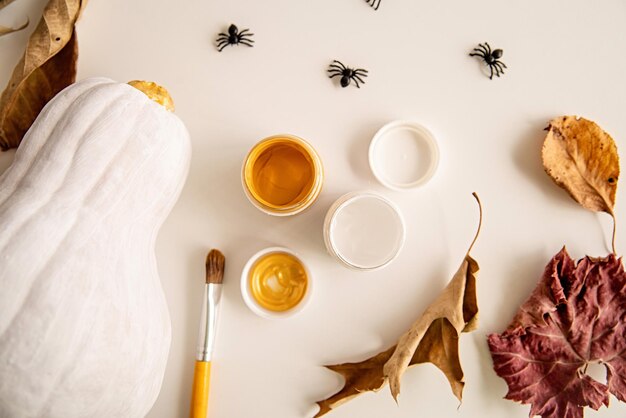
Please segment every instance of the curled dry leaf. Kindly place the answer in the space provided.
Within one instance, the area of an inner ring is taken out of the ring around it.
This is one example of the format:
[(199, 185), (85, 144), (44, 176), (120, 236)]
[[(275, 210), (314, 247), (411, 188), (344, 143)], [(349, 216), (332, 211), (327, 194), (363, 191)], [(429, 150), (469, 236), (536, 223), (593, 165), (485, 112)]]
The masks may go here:
[[(626, 403), (626, 276), (622, 262), (613, 253), (605, 258), (584, 258), (575, 263), (563, 248), (549, 263), (541, 280), (529, 299), (523, 304), (507, 329), (501, 334), (493, 334), (487, 337), (496, 373), (505, 380), (509, 388), (506, 398), (531, 405), (530, 416), (540, 415), (544, 418), (582, 418), (586, 405), (596, 410), (609, 403), (609, 392)], [(606, 367), (606, 383), (599, 382), (586, 374), (587, 367), (596, 362)]]
[[(605, 212), (611, 215), (615, 223), (614, 210), (617, 184), (620, 173), (619, 158), (616, 145), (610, 135), (604, 131), (595, 123), (586, 119), (573, 116), (562, 116), (552, 120), (548, 127), (548, 134), (545, 139), (542, 150), (542, 157), (545, 170), (559, 186), (565, 189), (571, 197), (584, 207), (591, 210)], [(615, 225), (613, 235), (613, 251), (615, 254)]]
[(45, 104), (61, 90), (75, 81), (77, 56), (78, 52), (74, 26), (82, 9), (86, 4), (86, 0), (49, 0), (44, 10), (42, 18), (28, 41), (24, 55), (15, 68), (7, 86), (0, 97), (0, 147), (4, 150), (17, 147), (22, 138)]
[(462, 367), (459, 360), (458, 345), (460, 333), (473, 331), (477, 327), (478, 309), (476, 294), (476, 275), (479, 268), (477, 263), (469, 254), (478, 236), (482, 222), (482, 209), (478, 196), (474, 194), (480, 208), (480, 221), (476, 235), (455, 275), (435, 301), (424, 311), (422, 315), (400, 339), (396, 345), (366, 360), (356, 363), (347, 363), (325, 367), (342, 375), (345, 380), (344, 386), (339, 392), (317, 403), (320, 409), (315, 417), (319, 417), (358, 395), (367, 391), (379, 391), (389, 380), (392, 396), (397, 399), (400, 389), (400, 380), (407, 368), (420, 363), (432, 363), (444, 373), (455, 396), (461, 401), (464, 384)]

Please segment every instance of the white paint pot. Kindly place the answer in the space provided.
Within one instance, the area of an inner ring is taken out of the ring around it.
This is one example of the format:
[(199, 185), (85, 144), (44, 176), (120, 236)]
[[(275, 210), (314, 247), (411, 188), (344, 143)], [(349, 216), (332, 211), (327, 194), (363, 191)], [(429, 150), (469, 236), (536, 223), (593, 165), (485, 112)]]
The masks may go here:
[(332, 205), (327, 213), (324, 224), (324, 239), (326, 247), (329, 253), (347, 267), (357, 270), (374, 270), (384, 267), (394, 260), (400, 251), (405, 241), (405, 227), (403, 219), (399, 211), (393, 203), (381, 196), (371, 192), (352, 192), (341, 197)]

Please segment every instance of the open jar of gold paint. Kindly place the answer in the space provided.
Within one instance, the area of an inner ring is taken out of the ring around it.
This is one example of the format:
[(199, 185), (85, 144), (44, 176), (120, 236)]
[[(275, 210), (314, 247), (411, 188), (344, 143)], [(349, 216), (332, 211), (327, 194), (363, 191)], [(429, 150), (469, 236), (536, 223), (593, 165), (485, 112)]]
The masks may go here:
[(311, 145), (299, 137), (287, 134), (272, 136), (264, 139), (255, 145), (248, 154), (244, 162), (242, 172), (242, 181), (244, 190), (249, 200), (258, 208), (268, 214), (278, 216), (287, 216), (297, 214), (312, 205), (321, 192), (323, 181), (323, 169), (321, 161), (318, 155)]
[(312, 278), (310, 270), (296, 253), (284, 247), (271, 247), (260, 251), (251, 257), (243, 269), (241, 280), (241, 292), (245, 303), (254, 313), (264, 318), (273, 319), (288, 318), (302, 311), (306, 306), (311, 296), (312, 286)]

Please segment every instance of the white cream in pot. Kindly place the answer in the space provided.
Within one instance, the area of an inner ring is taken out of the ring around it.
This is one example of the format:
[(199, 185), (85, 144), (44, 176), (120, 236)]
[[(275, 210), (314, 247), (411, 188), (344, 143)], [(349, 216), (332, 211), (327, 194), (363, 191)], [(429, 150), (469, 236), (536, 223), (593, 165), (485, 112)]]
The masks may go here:
[(326, 217), (324, 232), (325, 243), (329, 252), (347, 266), (359, 270), (371, 270), (385, 266), (395, 258), (403, 245), (405, 236), (405, 229), (403, 220), (399, 212), (391, 202), (381, 196), (367, 192), (350, 193), (340, 198), (331, 207)]

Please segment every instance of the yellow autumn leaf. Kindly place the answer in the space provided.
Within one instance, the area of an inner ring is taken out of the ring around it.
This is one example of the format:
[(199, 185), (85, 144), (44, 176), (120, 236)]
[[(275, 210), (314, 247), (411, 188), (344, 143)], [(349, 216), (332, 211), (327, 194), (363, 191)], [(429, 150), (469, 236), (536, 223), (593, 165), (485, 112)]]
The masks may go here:
[(615, 143), (610, 135), (594, 122), (580, 117), (572, 116), (564, 116), (553, 119), (549, 124), (548, 131), (542, 150), (542, 158), (545, 171), (555, 182), (559, 186), (566, 190), (575, 201), (589, 210), (605, 212), (612, 216), (614, 222), (613, 241), (613, 252), (615, 252), (615, 219), (614, 214), (615, 198), (618, 180), (620, 174), (619, 159)]

